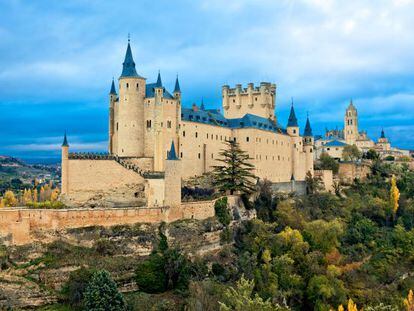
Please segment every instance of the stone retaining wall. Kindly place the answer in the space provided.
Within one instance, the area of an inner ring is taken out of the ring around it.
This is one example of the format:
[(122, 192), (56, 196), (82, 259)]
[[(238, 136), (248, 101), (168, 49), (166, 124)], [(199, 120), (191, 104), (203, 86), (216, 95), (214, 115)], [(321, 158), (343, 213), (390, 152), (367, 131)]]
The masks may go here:
[(109, 226), (139, 223), (149, 223), (172, 222), (181, 219), (204, 219), (214, 216), (214, 199), (213, 201), (191, 202), (187, 202), (176, 208), (123, 208), (101, 209), (34, 209), (18, 208), (4, 209), (0, 210), (0, 236), (6, 244), (13, 244), (20, 245), (32, 242), (33, 238), (31, 233), (38, 230), (49, 231), (71, 228), (77, 228), (93, 226)]

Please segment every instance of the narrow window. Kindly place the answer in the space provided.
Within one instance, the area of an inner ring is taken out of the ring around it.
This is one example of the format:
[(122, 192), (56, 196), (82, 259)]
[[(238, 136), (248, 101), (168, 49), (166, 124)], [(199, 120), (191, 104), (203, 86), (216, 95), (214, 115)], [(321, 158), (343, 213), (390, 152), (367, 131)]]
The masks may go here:
[(197, 139), (198, 135), (198, 132), (195, 132), (195, 136)]
[(146, 122), (147, 128), (151, 128), (151, 120), (147, 120)]
[(246, 141), (249, 142), (249, 137), (246, 137)]
[(116, 124), (116, 129), (118, 132), (118, 121)]
[(185, 137), (185, 131), (183, 131), (182, 134), (183, 137)]
[(171, 128), (171, 121), (167, 121), (167, 128)]
[(182, 159), (183, 157), (183, 153), (181, 151), (180, 156)]
[(198, 154), (198, 159), (202, 158), (201, 157), (201, 154), (199, 152)]
[(126, 88), (129, 88), (129, 83), (126, 83)]

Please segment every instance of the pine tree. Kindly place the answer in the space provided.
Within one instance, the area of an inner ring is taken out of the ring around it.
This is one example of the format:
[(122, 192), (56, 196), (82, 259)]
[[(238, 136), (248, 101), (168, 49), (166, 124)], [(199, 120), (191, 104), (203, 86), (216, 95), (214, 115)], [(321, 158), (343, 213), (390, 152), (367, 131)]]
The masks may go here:
[(230, 192), (231, 195), (238, 191), (242, 194), (252, 194), (255, 190), (255, 180), (258, 178), (251, 172), (254, 170), (254, 166), (249, 162), (249, 156), (245, 151), (241, 150), (238, 144), (235, 141), (231, 140), (225, 142), (227, 148), (222, 150), (219, 154), (221, 158), (217, 160), (223, 164), (219, 165), (213, 167), (213, 177), (214, 175), (213, 185), (222, 193)]
[(396, 179), (394, 175), (393, 175), (391, 179), (390, 199), (390, 203), (394, 218), (395, 218), (397, 212), (399, 207), (399, 201), (400, 193), (398, 188), (396, 184)]
[(122, 295), (118, 290), (116, 284), (112, 279), (109, 273), (105, 270), (102, 270), (95, 272), (84, 293), (84, 301), (85, 309), (91, 311), (99, 311), (103, 310), (112, 311), (120, 311), (127, 310), (127, 305)]

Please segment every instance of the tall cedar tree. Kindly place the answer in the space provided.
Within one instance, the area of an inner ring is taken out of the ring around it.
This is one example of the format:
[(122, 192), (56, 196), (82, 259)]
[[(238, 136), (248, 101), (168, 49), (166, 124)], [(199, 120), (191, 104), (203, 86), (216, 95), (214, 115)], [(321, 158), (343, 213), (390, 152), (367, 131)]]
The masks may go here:
[(250, 159), (248, 155), (245, 151), (241, 150), (237, 142), (231, 140), (225, 142), (227, 149), (222, 149), (219, 154), (221, 158), (217, 160), (223, 164), (221, 165), (214, 166), (213, 171), (214, 180), (213, 181), (213, 185), (221, 192), (225, 193), (229, 191), (231, 195), (238, 191), (242, 194), (252, 194), (255, 190), (255, 182), (257, 178), (252, 172), (254, 170), (254, 166), (247, 161)]

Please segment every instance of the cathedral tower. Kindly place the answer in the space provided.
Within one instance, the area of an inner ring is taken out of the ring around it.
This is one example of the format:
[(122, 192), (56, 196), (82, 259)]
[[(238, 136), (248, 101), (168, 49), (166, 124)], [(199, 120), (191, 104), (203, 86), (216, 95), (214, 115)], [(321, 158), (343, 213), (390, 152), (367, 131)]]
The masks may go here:
[(344, 121), (344, 137), (347, 144), (351, 145), (355, 144), (359, 134), (358, 129), (358, 116), (357, 111), (351, 99), (351, 101), (346, 111)]
[(114, 126), (117, 137), (117, 149), (115, 154), (121, 157), (142, 157), (144, 154), (144, 103), (146, 83), (145, 79), (137, 74), (129, 40), (124, 61), (122, 73), (119, 79), (119, 104), (116, 123)]

